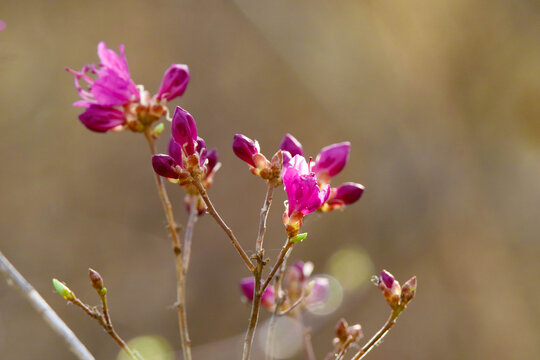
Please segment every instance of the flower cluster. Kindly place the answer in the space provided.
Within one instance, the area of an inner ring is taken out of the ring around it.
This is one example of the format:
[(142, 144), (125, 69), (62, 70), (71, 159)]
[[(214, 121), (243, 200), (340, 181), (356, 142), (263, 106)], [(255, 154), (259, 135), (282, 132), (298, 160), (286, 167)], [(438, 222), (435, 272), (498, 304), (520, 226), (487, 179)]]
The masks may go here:
[[(278, 309), (281, 313), (294, 314), (307, 308), (312, 308), (323, 305), (328, 300), (330, 291), (329, 282), (327, 278), (319, 276), (312, 277), (313, 265), (311, 262), (296, 261), (293, 265), (287, 267), (283, 279), (283, 283), (279, 295), (281, 299), (280, 305)], [(276, 304), (275, 297), (276, 299), (275, 287), (269, 286), (264, 291), (261, 298), (261, 305), (270, 311), (274, 311)], [(253, 297), (255, 285), (255, 280), (252, 276), (240, 280), (240, 288), (245, 298), (249, 301), (253, 301)]]
[(277, 180), (283, 182), (288, 199), (288, 205), (284, 217), (284, 223), (290, 237), (295, 236), (300, 228), (304, 216), (316, 210), (326, 212), (342, 208), (359, 200), (365, 189), (362, 185), (350, 182), (345, 183), (336, 188), (331, 188), (329, 184), (332, 178), (339, 174), (345, 166), (348, 160), (350, 149), (350, 142), (344, 142), (330, 145), (323, 148), (317, 156), (315, 161), (305, 159), (301, 143), (290, 134), (286, 134), (280, 143), (279, 150), (270, 162), (260, 151), (259, 143), (241, 134), (235, 134), (233, 141), (233, 152), (242, 160), (248, 164), (252, 173), (267, 180)]
[(417, 283), (416, 276), (414, 276), (410, 279), (401, 287), (399, 283), (392, 274), (385, 270), (382, 270), (377, 280), (377, 284), (390, 307), (395, 310), (398, 309), (404, 309), (408, 303), (412, 300), (415, 295)]
[(169, 143), (169, 155), (165, 154), (157, 154), (152, 157), (152, 163), (154, 170), (157, 174), (181, 185), (186, 190), (186, 203), (189, 207), (193, 201), (197, 201), (197, 207), (199, 215), (203, 214), (206, 208), (197, 190), (192, 183), (192, 176), (199, 176), (204, 187), (207, 188), (211, 185), (215, 174), (221, 165), (218, 161), (217, 150), (213, 150), (207, 151), (206, 143), (197, 133), (196, 123), (191, 115), (185, 110), (178, 106), (174, 113), (172, 121), (172, 137)]
[(153, 97), (141, 86), (137, 86), (131, 78), (123, 45), (120, 46), (120, 55), (108, 48), (104, 42), (99, 42), (98, 47), (98, 55), (101, 63), (85, 65), (80, 72), (70, 69), (66, 70), (74, 75), (75, 85), (81, 99), (72, 105), (85, 108), (84, 112), (78, 116), (80, 120), (88, 129), (98, 132), (117, 131), (127, 129), (136, 132), (145, 132), (151, 124), (167, 114), (165, 103), (183, 94), (189, 81), (189, 71), (186, 65), (174, 64), (166, 71), (158, 93)]

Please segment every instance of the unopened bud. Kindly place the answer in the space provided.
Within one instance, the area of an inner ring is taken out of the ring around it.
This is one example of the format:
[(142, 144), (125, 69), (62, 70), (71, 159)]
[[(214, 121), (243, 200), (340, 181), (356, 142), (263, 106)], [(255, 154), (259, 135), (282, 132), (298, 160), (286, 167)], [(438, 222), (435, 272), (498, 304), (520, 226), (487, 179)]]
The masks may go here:
[(401, 294), (401, 287), (398, 281), (394, 278), (392, 274), (385, 270), (382, 270), (379, 277), (378, 286), (382, 291), (385, 298), (389, 305), (394, 309), (400, 304)]
[(96, 290), (101, 291), (104, 287), (103, 279), (102, 278), (100, 274), (96, 271), (90, 268), (89, 269), (89, 277), (92, 285)]
[(363, 335), (362, 329), (360, 324), (356, 324), (354, 325), (349, 327), (348, 330), (349, 334), (354, 340), (355, 341), (360, 339), (364, 336)]
[(163, 133), (164, 129), (164, 125), (163, 123), (159, 123), (153, 128), (152, 133), (152, 137), (156, 139), (157, 138)]
[(52, 281), (56, 291), (66, 300), (74, 300), (75, 296), (74, 294), (65, 284), (54, 278), (53, 277)]
[(341, 318), (336, 325), (335, 331), (336, 335), (336, 336), (341, 342), (345, 342), (347, 340), (348, 334), (348, 325), (347, 321), (343, 318)]
[(233, 141), (233, 151), (237, 157), (244, 161), (253, 167), (257, 167), (252, 157), (256, 154), (259, 153), (260, 149), (258, 142), (250, 139), (242, 134), (235, 134)]
[(416, 276), (414, 276), (410, 279), (403, 285), (402, 290), (401, 298), (403, 303), (406, 304), (411, 300), (414, 298), (416, 292), (417, 282)]

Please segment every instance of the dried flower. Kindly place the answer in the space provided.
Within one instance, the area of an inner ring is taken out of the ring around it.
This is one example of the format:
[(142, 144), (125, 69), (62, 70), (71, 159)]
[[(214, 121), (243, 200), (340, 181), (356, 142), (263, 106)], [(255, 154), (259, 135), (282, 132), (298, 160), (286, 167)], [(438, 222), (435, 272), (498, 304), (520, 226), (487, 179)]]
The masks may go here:
[(416, 276), (414, 276), (406, 282), (402, 287), (401, 299), (403, 304), (406, 304), (411, 301), (414, 297), (416, 292), (417, 282)]

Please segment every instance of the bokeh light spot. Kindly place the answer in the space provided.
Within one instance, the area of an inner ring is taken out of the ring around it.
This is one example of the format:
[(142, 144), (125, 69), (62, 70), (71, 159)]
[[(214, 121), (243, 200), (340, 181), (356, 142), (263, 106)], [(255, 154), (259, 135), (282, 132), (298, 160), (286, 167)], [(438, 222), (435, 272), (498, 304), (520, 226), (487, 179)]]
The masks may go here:
[(340, 283), (337, 279), (332, 276), (328, 275), (317, 275), (317, 277), (322, 277), (328, 280), (329, 291), (328, 296), (325, 301), (319, 302), (312, 304), (307, 304), (307, 310), (316, 315), (327, 315), (333, 313), (341, 304), (343, 300), (343, 289)]
[[(175, 358), (171, 347), (165, 339), (157, 335), (144, 335), (132, 339), (127, 343), (131, 350), (136, 351), (146, 360), (174, 360)], [(118, 354), (117, 360), (130, 360), (129, 356), (122, 351)]]
[(373, 264), (367, 252), (363, 249), (359, 247), (354, 247), (348, 246), (346, 247), (342, 247), (332, 254), (327, 263), (328, 272), (337, 278), (345, 290), (355, 290), (368, 283), (370, 276), (373, 272)]
[(258, 345), (266, 352), (272, 351), (273, 357), (277, 359), (286, 359), (291, 357), (300, 351), (302, 344), (303, 329), (301, 324), (294, 318), (287, 316), (281, 316), (277, 318), (273, 332), (273, 340), (270, 345), (267, 337), (269, 329), (270, 320), (267, 320), (262, 327), (261, 331), (258, 332)]

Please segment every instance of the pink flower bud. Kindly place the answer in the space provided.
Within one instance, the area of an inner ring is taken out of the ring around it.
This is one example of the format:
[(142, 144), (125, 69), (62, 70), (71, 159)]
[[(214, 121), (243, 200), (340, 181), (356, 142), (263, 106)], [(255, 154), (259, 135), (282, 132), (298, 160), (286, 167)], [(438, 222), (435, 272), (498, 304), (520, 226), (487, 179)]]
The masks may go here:
[(190, 77), (188, 66), (184, 64), (173, 64), (165, 73), (158, 93), (156, 98), (160, 100), (163, 98), (169, 101), (175, 98), (180, 96), (184, 93), (189, 81)]
[(382, 270), (378, 280), (378, 285), (382, 292), (386, 300), (390, 306), (394, 309), (400, 305), (401, 293), (401, 287), (398, 281), (386, 270)]
[(207, 165), (207, 174), (212, 174), (214, 170), (218, 164), (219, 163), (218, 160), (217, 150), (216, 149), (212, 149), (214, 150), (209, 151), (207, 157), (208, 161), (206, 167)]
[(316, 158), (316, 162), (312, 169), (316, 173), (318, 178), (322, 178), (324, 179), (333, 177), (343, 170), (347, 162), (350, 149), (350, 142), (341, 142), (343, 143), (334, 144), (323, 148)]
[(402, 287), (402, 293), (401, 295), (402, 301), (405, 305), (406, 304), (411, 300), (414, 298), (416, 292), (417, 282), (416, 276), (414, 276), (406, 282)]
[(235, 155), (248, 164), (253, 167), (257, 167), (253, 159), (253, 155), (258, 154), (260, 150), (258, 142), (250, 139), (242, 134), (235, 134), (233, 141), (233, 151)]
[(179, 173), (177, 169), (178, 164), (176, 162), (171, 156), (164, 154), (157, 154), (152, 157), (152, 165), (155, 172), (159, 175), (168, 178), (179, 179)]
[(334, 202), (340, 202), (346, 205), (352, 204), (359, 200), (363, 193), (365, 188), (360, 184), (348, 182), (341, 185), (336, 189), (335, 194), (331, 200), (329, 200), (329, 203)]
[(172, 135), (176, 143), (181, 146), (186, 156), (189, 156), (195, 154), (195, 146), (197, 142), (197, 131), (196, 124), (192, 116), (185, 110), (180, 107), (176, 107), (173, 117), (171, 126), (172, 130)]
[(293, 157), (297, 155), (303, 156), (302, 146), (300, 142), (290, 134), (286, 134), (284, 138), (283, 138), (279, 147), (279, 149), (286, 151), (290, 153), (291, 157)]
[(79, 120), (90, 130), (103, 133), (120, 126), (124, 125), (126, 122), (123, 112), (113, 108), (108, 108), (95, 105), (90, 105), (83, 113), (79, 115)]
[(328, 300), (330, 293), (330, 287), (329, 280), (324, 277), (316, 277), (308, 284), (308, 288), (311, 288), (309, 294), (305, 300), (307, 306), (316, 306), (324, 304)]
[[(243, 294), (250, 302), (253, 301), (254, 295), (255, 281), (254, 277), (242, 278), (240, 282), (240, 287)], [(275, 303), (274, 289), (272, 286), (268, 286), (263, 293), (261, 297), (261, 305), (266, 308), (270, 310), (274, 309)]]
[(183, 163), (182, 148), (175, 142), (174, 138), (171, 138), (169, 144), (168, 151), (169, 155), (173, 158), (180, 167), (183, 167)]

